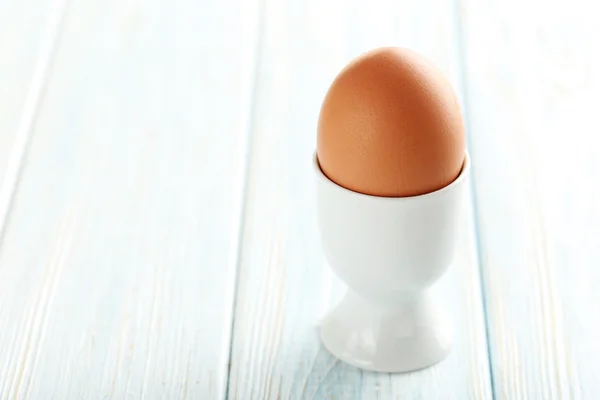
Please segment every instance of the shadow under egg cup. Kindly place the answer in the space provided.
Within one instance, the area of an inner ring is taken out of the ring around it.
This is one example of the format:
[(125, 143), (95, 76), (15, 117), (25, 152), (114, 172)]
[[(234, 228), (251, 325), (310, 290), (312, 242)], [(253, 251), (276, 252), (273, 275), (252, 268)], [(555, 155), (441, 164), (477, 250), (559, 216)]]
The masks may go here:
[(320, 334), (323, 344), (335, 356), (345, 362), (359, 368), (383, 372), (406, 372), (425, 368), (442, 360), (449, 352), (452, 342), (452, 329), (445, 315), (430, 294), (430, 288), (444, 273), (454, 260), (463, 221), (463, 211), (470, 167), (470, 157), (465, 152), (465, 160), (459, 176), (449, 185), (431, 193), (409, 197), (379, 197), (358, 193), (337, 185), (326, 177), (320, 167), (315, 153), (313, 163), (317, 178), (317, 202), (319, 233), (324, 254), (334, 273), (348, 285), (348, 291), (343, 301), (321, 321)]

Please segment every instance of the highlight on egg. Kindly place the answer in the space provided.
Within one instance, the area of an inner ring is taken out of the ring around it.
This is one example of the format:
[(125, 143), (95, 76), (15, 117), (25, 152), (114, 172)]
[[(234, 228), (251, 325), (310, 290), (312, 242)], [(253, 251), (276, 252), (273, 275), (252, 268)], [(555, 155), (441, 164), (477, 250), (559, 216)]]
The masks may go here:
[(443, 73), (429, 60), (409, 49), (394, 47), (385, 47), (372, 50), (351, 61), (335, 78), (325, 96), (319, 115), (317, 133), (317, 156), (320, 168), (329, 179), (338, 185), (353, 191), (373, 196), (392, 197), (403, 197), (421, 195), (441, 189), (451, 183), (458, 177), (464, 161), (466, 144), (463, 119), (457, 96)]

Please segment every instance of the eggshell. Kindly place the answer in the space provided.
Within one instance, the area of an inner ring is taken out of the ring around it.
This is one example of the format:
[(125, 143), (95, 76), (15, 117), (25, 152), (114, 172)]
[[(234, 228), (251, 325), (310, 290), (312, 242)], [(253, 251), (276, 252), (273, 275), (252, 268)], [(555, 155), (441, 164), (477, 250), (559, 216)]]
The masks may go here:
[(357, 58), (339, 73), (326, 94), (320, 112), (318, 124), (317, 155), (320, 167), (326, 176), (335, 183), (348, 189), (373, 196), (402, 197), (424, 194), (437, 190), (451, 183), (458, 175), (463, 164), (465, 153), (465, 141), (464, 126), (459, 103), (451, 86), (442, 73), (428, 60), (411, 50), (387, 47), (373, 50)]

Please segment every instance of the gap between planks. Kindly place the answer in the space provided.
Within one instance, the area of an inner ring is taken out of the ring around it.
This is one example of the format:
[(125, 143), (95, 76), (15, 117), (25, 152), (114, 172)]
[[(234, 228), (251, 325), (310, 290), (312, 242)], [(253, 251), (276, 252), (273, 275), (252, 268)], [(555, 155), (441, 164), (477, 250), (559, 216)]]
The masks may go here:
[(258, 11), (256, 19), (257, 33), (254, 48), (254, 62), (252, 67), (249, 111), (246, 117), (246, 132), (242, 137), (244, 141), (241, 147), (243, 154), (240, 190), (240, 201), (237, 211), (237, 216), (233, 219), (235, 223), (233, 234), (237, 239), (233, 243), (233, 260), (230, 264), (232, 279), (225, 297), (229, 303), (227, 308), (230, 314), (224, 319), (231, 323), (223, 341), (223, 353), (227, 355), (226, 373), (221, 384), (225, 392), (225, 400), (230, 398), (230, 382), (233, 342), (234, 342), (235, 320), (239, 275), (242, 259), (242, 251), (243, 247), (246, 203), (248, 198), (248, 183), (250, 176), (250, 169), (252, 157), (252, 148), (254, 125), (256, 114), (261, 59), (265, 29), (265, 16), (266, 0), (258, 0)]
[(50, 77), (54, 55), (59, 44), (60, 36), (63, 27), (68, 6), (68, 0), (55, 0), (52, 9), (52, 13), (46, 28), (41, 36), (42, 44), (35, 66), (30, 87), (27, 93), (17, 130), (13, 147), (9, 153), (5, 175), (4, 183), (0, 189), (0, 247), (2, 244), (14, 196), (16, 192), (23, 167), (25, 162), (26, 154), (40, 106), (43, 100), (45, 89)]

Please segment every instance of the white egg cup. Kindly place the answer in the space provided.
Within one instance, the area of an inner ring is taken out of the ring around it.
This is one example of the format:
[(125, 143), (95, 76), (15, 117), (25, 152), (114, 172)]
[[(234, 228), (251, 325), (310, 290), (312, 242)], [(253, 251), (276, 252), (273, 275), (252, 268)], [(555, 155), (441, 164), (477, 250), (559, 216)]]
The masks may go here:
[(349, 290), (342, 302), (321, 321), (320, 332), (322, 342), (333, 355), (345, 362), (359, 368), (383, 372), (406, 372), (425, 368), (442, 360), (449, 352), (452, 342), (451, 325), (430, 294), (430, 286), (439, 279), (454, 260), (463, 220), (463, 206), (470, 167), (469, 155), (465, 154), (464, 165), (457, 179), (442, 189), (422, 195), (409, 197), (380, 197), (361, 194), (342, 187), (329, 180), (320, 169), (316, 155), (313, 162), (317, 177), (317, 201), (319, 232), (325, 257), (335, 274), (348, 285)]

